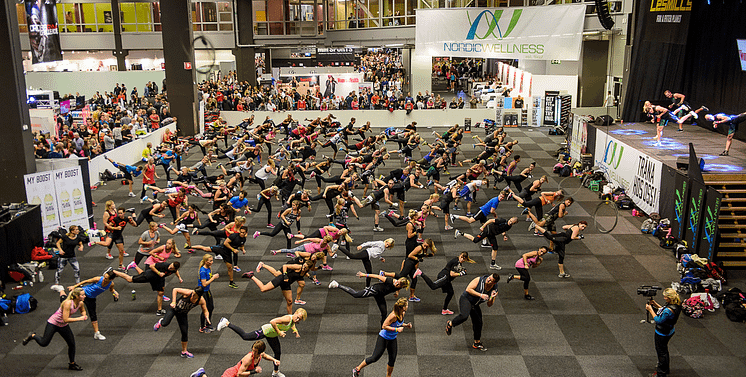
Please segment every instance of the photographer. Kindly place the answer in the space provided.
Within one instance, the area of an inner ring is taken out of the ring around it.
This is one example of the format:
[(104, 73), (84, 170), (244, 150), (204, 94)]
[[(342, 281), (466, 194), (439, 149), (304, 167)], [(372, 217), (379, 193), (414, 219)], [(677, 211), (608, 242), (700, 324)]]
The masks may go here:
[(658, 358), (658, 362), (656, 370), (653, 376), (660, 377), (664, 377), (668, 375), (669, 371), (669, 359), (668, 344), (675, 331), (674, 327), (681, 311), (681, 300), (677, 292), (670, 288), (663, 290), (663, 295), (666, 305), (662, 306), (652, 299), (646, 305), (646, 309), (653, 317), (656, 324), (655, 329), (655, 347)]

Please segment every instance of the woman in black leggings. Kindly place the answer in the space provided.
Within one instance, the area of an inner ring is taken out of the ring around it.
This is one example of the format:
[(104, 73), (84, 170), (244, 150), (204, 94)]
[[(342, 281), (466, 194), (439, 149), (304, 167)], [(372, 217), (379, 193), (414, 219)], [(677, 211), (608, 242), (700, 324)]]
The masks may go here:
[(542, 245), (538, 250), (524, 253), (521, 258), (515, 263), (515, 267), (519, 274), (520, 275), (510, 275), (507, 280), (509, 284), (513, 279), (517, 279), (523, 281), (524, 297), (527, 300), (535, 300), (528, 292), (528, 288), (530, 280), (529, 269), (537, 267), (544, 261), (542, 256), (548, 252), (548, 248)]
[[(68, 345), (68, 355), (69, 361), (68, 370), (82, 371), (82, 367), (75, 363), (75, 356), (76, 348), (74, 334), (68, 325), (73, 322), (84, 321), (88, 319), (86, 309), (83, 303), (86, 296), (82, 288), (76, 288), (71, 291), (69, 295), (65, 295), (63, 287), (59, 287), (61, 305), (53, 315), (47, 321), (44, 333), (42, 337), (33, 332), (28, 335), (22, 343), (25, 347), (31, 340), (35, 340), (40, 347), (47, 347), (50, 343), (55, 333), (59, 333)], [(81, 315), (75, 318), (71, 316), (80, 310)]]
[(458, 276), (462, 276), (466, 274), (466, 271), (461, 264), (465, 262), (472, 263), (476, 263), (469, 258), (468, 252), (463, 252), (457, 257), (451, 259), (441, 271), (437, 274), (437, 280), (433, 281), (419, 269), (416, 272), (417, 275), (421, 275), (423, 279), (431, 290), (441, 289), (446, 295), (441, 313), (443, 315), (451, 315), (455, 314), (447, 308), (454, 295), (454, 290), (451, 282)]
[[(262, 339), (266, 339), (273, 352), (274, 359), (281, 360), (281, 347), (279, 337), (284, 337), (288, 329), (296, 334), (296, 339), (300, 337), (296, 324), (302, 320), (305, 321), (307, 317), (306, 309), (298, 308), (295, 313), (275, 318), (267, 324), (262, 325), (260, 329), (248, 333), (239, 327), (233, 324), (226, 318), (221, 318), (216, 330), (221, 331), (223, 328), (228, 327), (240, 336), (244, 341), (253, 341)], [(274, 368), (273, 377), (284, 377), (284, 374), (279, 372), (279, 362), (273, 364)]]
[(274, 275), (273, 279), (267, 283), (264, 283), (255, 276), (253, 270), (244, 274), (243, 277), (251, 279), (258, 287), (262, 293), (272, 290), (280, 286), (283, 295), (286, 301), (286, 307), (288, 314), (292, 314), (292, 306), (294, 302), (292, 298), (292, 283), (302, 281), (304, 277), (315, 266), (315, 262), (310, 260), (300, 264), (295, 264), (295, 261), (291, 262), (294, 264), (286, 264), (281, 267), (281, 272), (262, 262), (258, 264), (256, 272), (264, 269)]
[(406, 277), (395, 279), (374, 274), (366, 274), (362, 272), (357, 272), (356, 276), (360, 278), (374, 278), (382, 281), (371, 286), (367, 286), (362, 290), (358, 291), (350, 287), (339, 284), (336, 280), (332, 280), (329, 285), (329, 289), (339, 288), (355, 298), (362, 298), (373, 297), (375, 300), (381, 314), (381, 323), (383, 324), (387, 315), (387, 306), (385, 296), (392, 293), (397, 292), (401, 289), (408, 289), (410, 282)]
[[(394, 238), (389, 238), (383, 241), (372, 241), (366, 242), (357, 247), (358, 252), (353, 254), (349, 252), (346, 248), (341, 248), (342, 253), (343, 253), (352, 260), (361, 260), (367, 274), (372, 274), (372, 267), (371, 260), (378, 257), (382, 262), (386, 262), (382, 255), (385, 250), (393, 248), (394, 244)], [(366, 278), (366, 286), (369, 286), (371, 282), (371, 278)]]
[(279, 191), (278, 187), (273, 185), (273, 186), (261, 191), (258, 195), (259, 200), (257, 206), (253, 208), (248, 208), (249, 213), (257, 213), (261, 211), (262, 207), (266, 205), (267, 211), (267, 228), (272, 228), (276, 227), (272, 224), (271, 216), (272, 218), (272, 206), (271, 201), (272, 197), (277, 195)]
[(493, 305), (498, 293), (497, 288), (497, 283), (501, 277), (496, 273), (474, 278), (462, 294), (459, 300), (459, 304), (460, 314), (451, 321), (447, 321), (446, 326), (446, 334), (450, 336), (453, 328), (465, 322), (467, 318), (471, 317), (473, 327), (474, 341), (472, 348), (483, 351), (487, 351), (481, 341), (481, 335), (483, 324), (482, 314), (480, 306), (481, 302), (487, 302), (488, 308)]
[(587, 221), (580, 221), (578, 224), (566, 225), (561, 228), (565, 231), (554, 234), (537, 225), (535, 227), (537, 232), (545, 237), (551, 242), (550, 247), (551, 251), (558, 254), (558, 261), (559, 273), (558, 277), (563, 278), (571, 277), (569, 274), (565, 273), (564, 268), (565, 246), (573, 240), (582, 239), (585, 237), (580, 233), (587, 228)]
[(380, 271), (380, 275), (397, 278), (408, 276), (412, 279), (412, 283), (410, 289), (409, 301), (418, 302), (421, 300), (415, 296), (415, 292), (418, 274), (416, 274), (421, 258), (426, 257), (432, 257), (438, 251), (431, 239), (425, 239), (423, 243), (418, 246), (411, 252), (408, 255), (402, 263), (402, 266), (400, 272), (396, 273)]
[(388, 315), (382, 325), (382, 330), (379, 332), (374, 350), (372, 355), (364, 360), (356, 367), (352, 371), (353, 377), (357, 377), (363, 368), (378, 361), (382, 356), (385, 349), (388, 353), (389, 360), (387, 365), (386, 376), (391, 377), (393, 372), (395, 362), (398, 350), (397, 339), (397, 335), (406, 328), (412, 329), (412, 323), (403, 323), (403, 318), (408, 308), (408, 303), (405, 298), (400, 298), (394, 305), (393, 311)]
[(173, 299), (164, 317), (160, 319), (153, 327), (153, 331), (157, 331), (162, 327), (168, 326), (175, 316), (178, 323), (181, 334), (181, 352), (180, 356), (183, 358), (194, 358), (193, 354), (187, 351), (188, 337), (188, 311), (199, 305), (202, 309), (202, 313), (207, 319), (208, 326), (210, 324), (209, 319), (209, 313), (206, 302), (203, 296), (204, 292), (204, 287), (198, 287), (194, 290), (179, 288), (174, 288), (172, 294)]
[(286, 248), (291, 249), (291, 239), (295, 236), (292, 234), (291, 227), (294, 221), (299, 221), (301, 217), (300, 205), (300, 201), (294, 201), (291, 208), (287, 209), (280, 214), (281, 221), (276, 225), (273, 228), (271, 232), (262, 232), (256, 231), (253, 236), (255, 240), (259, 235), (273, 237), (281, 231), (286, 235)]

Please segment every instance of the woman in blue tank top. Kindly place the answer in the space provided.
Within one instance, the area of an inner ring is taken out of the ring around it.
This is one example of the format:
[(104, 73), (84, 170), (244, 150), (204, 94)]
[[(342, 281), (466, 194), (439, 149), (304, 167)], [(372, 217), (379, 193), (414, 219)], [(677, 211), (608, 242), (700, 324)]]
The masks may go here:
[(360, 371), (365, 367), (379, 360), (383, 354), (384, 350), (388, 351), (389, 360), (387, 366), (386, 376), (391, 377), (396, 359), (398, 347), (397, 344), (397, 335), (405, 328), (412, 328), (412, 323), (403, 323), (403, 318), (408, 308), (408, 302), (406, 298), (399, 298), (395, 304), (393, 310), (388, 316), (384, 322), (378, 336), (373, 354), (361, 362), (357, 367), (353, 368), (353, 376), (359, 376)]

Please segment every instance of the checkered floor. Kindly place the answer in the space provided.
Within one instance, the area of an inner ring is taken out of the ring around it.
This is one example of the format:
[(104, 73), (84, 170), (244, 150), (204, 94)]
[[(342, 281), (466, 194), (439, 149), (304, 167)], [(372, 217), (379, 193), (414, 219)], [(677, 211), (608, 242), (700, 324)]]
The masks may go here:
[[(492, 308), (483, 307), (485, 324), (482, 339), (488, 351), (471, 350), (471, 321), (456, 328), (450, 338), (444, 334), (445, 317), (440, 314), (443, 294), (420, 284), (416, 292), (423, 302), (411, 304), (406, 319), (415, 326), (399, 335), (399, 350), (394, 376), (642, 376), (651, 374), (656, 363), (652, 325), (639, 323), (645, 316), (643, 299), (635, 294), (637, 285), (649, 284), (668, 285), (677, 278), (673, 256), (650, 237), (639, 232), (640, 219), (624, 212), (612, 234), (599, 234), (591, 225), (584, 240), (570, 243), (565, 265), (572, 278), (558, 279), (555, 256), (550, 255), (542, 266), (532, 271), (531, 293), (537, 300), (524, 301), (521, 283), (499, 284), (499, 298)], [(146, 284), (132, 285), (117, 279), (116, 286), (123, 298), (116, 303), (105, 293), (98, 300), (99, 322), (105, 341), (94, 340), (90, 324), (72, 323), (77, 343), (77, 362), (85, 369), (75, 375), (106, 376), (186, 376), (202, 366), (213, 376), (219, 375), (249, 351), (251, 346), (229, 330), (207, 334), (198, 333), (198, 310), (190, 312), (189, 347), (195, 359), (180, 359), (180, 334), (175, 324), (154, 333), (151, 326), (157, 321), (155, 295)], [(351, 368), (372, 353), (380, 318), (373, 300), (353, 299), (343, 292), (326, 288), (331, 279), (361, 289), (365, 282), (353, 275), (363, 264), (339, 258), (330, 261), (335, 270), (319, 272), (322, 286), (307, 285), (303, 295), (309, 315), (299, 327), (301, 338), (284, 337), (281, 371), (288, 376), (349, 376)], [(698, 320), (682, 317), (670, 346), (672, 376), (746, 376), (746, 327), (729, 321), (721, 310)], [(26, 290), (39, 299), (39, 308), (31, 314), (10, 316), (10, 326), (0, 328), (0, 366), (5, 376), (43, 376), (66, 375), (67, 351), (64, 341), (57, 335), (46, 349), (32, 343), (25, 347), (19, 343), (29, 331), (43, 331), (46, 319), (58, 306), (57, 295), (48, 288), (54, 271), (47, 271), (47, 281)], [(240, 289), (229, 289), (224, 264), (216, 263), (214, 269), (222, 277), (212, 285), (215, 298), (214, 322), (224, 316), (246, 330), (253, 330), (286, 311), (279, 290), (262, 293), (247, 279), (236, 279)], [(420, 265), (425, 272), (435, 276), (448, 259), (466, 249), (477, 263), (468, 267), (468, 276), (454, 280), (456, 295), (449, 308), (458, 312), (457, 299), (471, 278), (488, 272), (489, 250), (453, 237), (441, 218), (430, 218), (424, 235), (434, 239), (439, 254)], [(535, 160), (539, 166), (534, 175), (548, 174), (551, 178), (545, 189), (557, 189), (559, 180), (550, 172), (561, 137), (548, 137), (545, 129), (508, 129), (509, 138), (521, 141), (517, 148), (524, 166)], [(361, 220), (350, 220), (356, 245), (366, 241), (394, 237), (398, 246), (385, 254), (387, 262), (373, 261), (373, 269), (397, 270), (404, 255), (405, 228), (394, 228), (383, 219), (384, 233), (373, 233), (371, 209), (362, 209)], [(503, 278), (515, 271), (512, 267), (521, 254), (547, 242), (529, 233), (522, 219), (509, 233), (509, 241), (501, 242), (498, 260)], [(244, 270), (254, 269), (259, 260), (279, 268), (286, 257), (270, 255), (270, 250), (285, 246), (282, 238), (261, 237), (246, 244), (247, 255), (240, 255), (239, 266)], [(112, 182), (93, 192), (99, 226), (104, 203), (108, 198), (125, 207), (144, 208), (135, 198), (128, 198), (124, 187)], [(598, 196), (572, 183), (570, 191), (577, 201), (569, 210), (568, 223), (591, 219)], [(105, 260), (103, 247), (86, 248), (79, 257), (83, 278), (93, 277), (117, 261)], [(167, 282), (167, 292), (174, 287), (195, 287), (200, 252), (181, 256), (183, 285), (172, 277)], [(310, 213), (303, 211), (302, 230), (307, 234), (324, 225), (326, 207), (318, 202)], [(146, 228), (133, 229), (130, 225), (125, 232), (126, 249), (134, 254), (137, 238)], [(384, 375), (387, 356), (364, 370), (363, 375)], [(425, 200), (428, 191), (413, 189), (407, 195), (410, 208)], [(517, 216), (521, 210), (511, 201), (497, 209), (501, 217)], [(249, 230), (265, 230), (265, 213), (250, 217)], [(735, 272), (731, 284), (744, 288), (744, 272)], [(478, 224), (457, 222), (458, 229), (474, 233)], [(478, 193), (481, 204), (497, 192), (491, 188)], [(395, 157), (380, 172), (386, 173), (402, 164)], [(193, 235), (193, 243), (209, 245), (214, 239)], [(473, 157), (478, 152), (466, 143), (462, 148), (464, 156)], [(73, 283), (72, 271), (68, 267), (62, 278), (64, 284)], [(190, 201), (208, 207), (203, 199), (190, 197)], [(257, 275), (266, 282), (272, 277), (265, 271)], [(137, 289), (137, 301), (130, 301), (130, 290)], [(197, 149), (188, 159), (189, 163), (200, 157)], [(252, 199), (258, 187), (248, 186)], [(184, 246), (184, 238), (177, 236), (177, 245)], [(454, 174), (466, 168), (451, 168)], [(315, 191), (315, 181), (306, 186)]]

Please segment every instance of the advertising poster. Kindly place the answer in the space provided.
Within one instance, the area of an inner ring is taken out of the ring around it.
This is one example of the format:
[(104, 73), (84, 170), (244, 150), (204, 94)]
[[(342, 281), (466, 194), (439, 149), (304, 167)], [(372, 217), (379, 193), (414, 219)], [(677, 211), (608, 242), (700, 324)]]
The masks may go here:
[[(318, 79), (318, 75), (282, 75), (281, 73), (279, 86), (282, 90), (287, 89), (295, 88), (298, 93), (302, 95), (306, 95), (309, 94), (313, 95), (319, 87)], [(294, 88), (292, 83), (294, 77), (296, 82), (295, 86)]]
[(584, 154), (587, 143), (587, 118), (575, 115), (573, 118), (572, 127), (572, 135), (570, 147), (570, 155), (574, 160), (579, 161), (583, 152)]
[(702, 212), (701, 231), (701, 236), (699, 242), (699, 246), (696, 253), (701, 257), (712, 260), (715, 255), (718, 239), (718, 222), (719, 214), (722, 198), (722, 194), (710, 186), (707, 190), (705, 204)]
[(334, 96), (346, 97), (351, 91), (359, 92), (359, 84), (363, 81), (362, 74), (356, 73), (345, 73), (343, 74), (330, 74), (320, 75), (320, 81), (322, 81), (321, 87), (321, 91), (324, 97), (327, 98)]
[(40, 205), (42, 218), (43, 234), (47, 235), (59, 226), (59, 215), (57, 205), (57, 200), (54, 182), (54, 171), (48, 171), (41, 173), (29, 174), (24, 176), (27, 199), (27, 203)]
[(546, 126), (555, 126), (558, 124), (557, 113), (558, 102), (559, 91), (546, 91), (544, 98), (543, 124)]
[(44, 236), (61, 226), (67, 228), (71, 225), (80, 225), (87, 228), (88, 214), (83, 186), (83, 179), (80, 166), (69, 168), (60, 169), (39, 173), (24, 175), (28, 203), (37, 204), (41, 206), (43, 232)]
[(62, 54), (58, 27), (56, 1), (52, 0), (25, 0), (24, 2), (26, 13), (32, 60), (32, 64), (57, 61), (62, 60)]
[(540, 96), (532, 97), (532, 105), (529, 126), (536, 127), (540, 127), (542, 122), (542, 115), (543, 117), (542, 108), (543, 98)]
[(601, 131), (596, 129), (595, 165), (600, 167), (612, 183), (625, 189), (626, 193), (642, 211), (648, 214), (659, 212), (659, 201), (663, 163)]
[(559, 7), (543, 7), (477, 8), (417, 9), (415, 43), (417, 52), (425, 55), (438, 56), (525, 59), (554, 60), (579, 60), (586, 9), (585, 4), (570, 4)]
[(685, 240), (689, 249), (694, 251), (698, 250), (701, 227), (701, 222), (707, 189), (704, 184), (695, 180), (690, 180), (691, 191), (688, 211), (683, 223), (686, 224), (683, 241)]
[(682, 174), (676, 174), (674, 188), (674, 216), (671, 220), (671, 225), (672, 229), (671, 234), (678, 239), (683, 239), (684, 235), (684, 230), (687, 225), (687, 217), (690, 193), (690, 186), (688, 177), (687, 177)]

